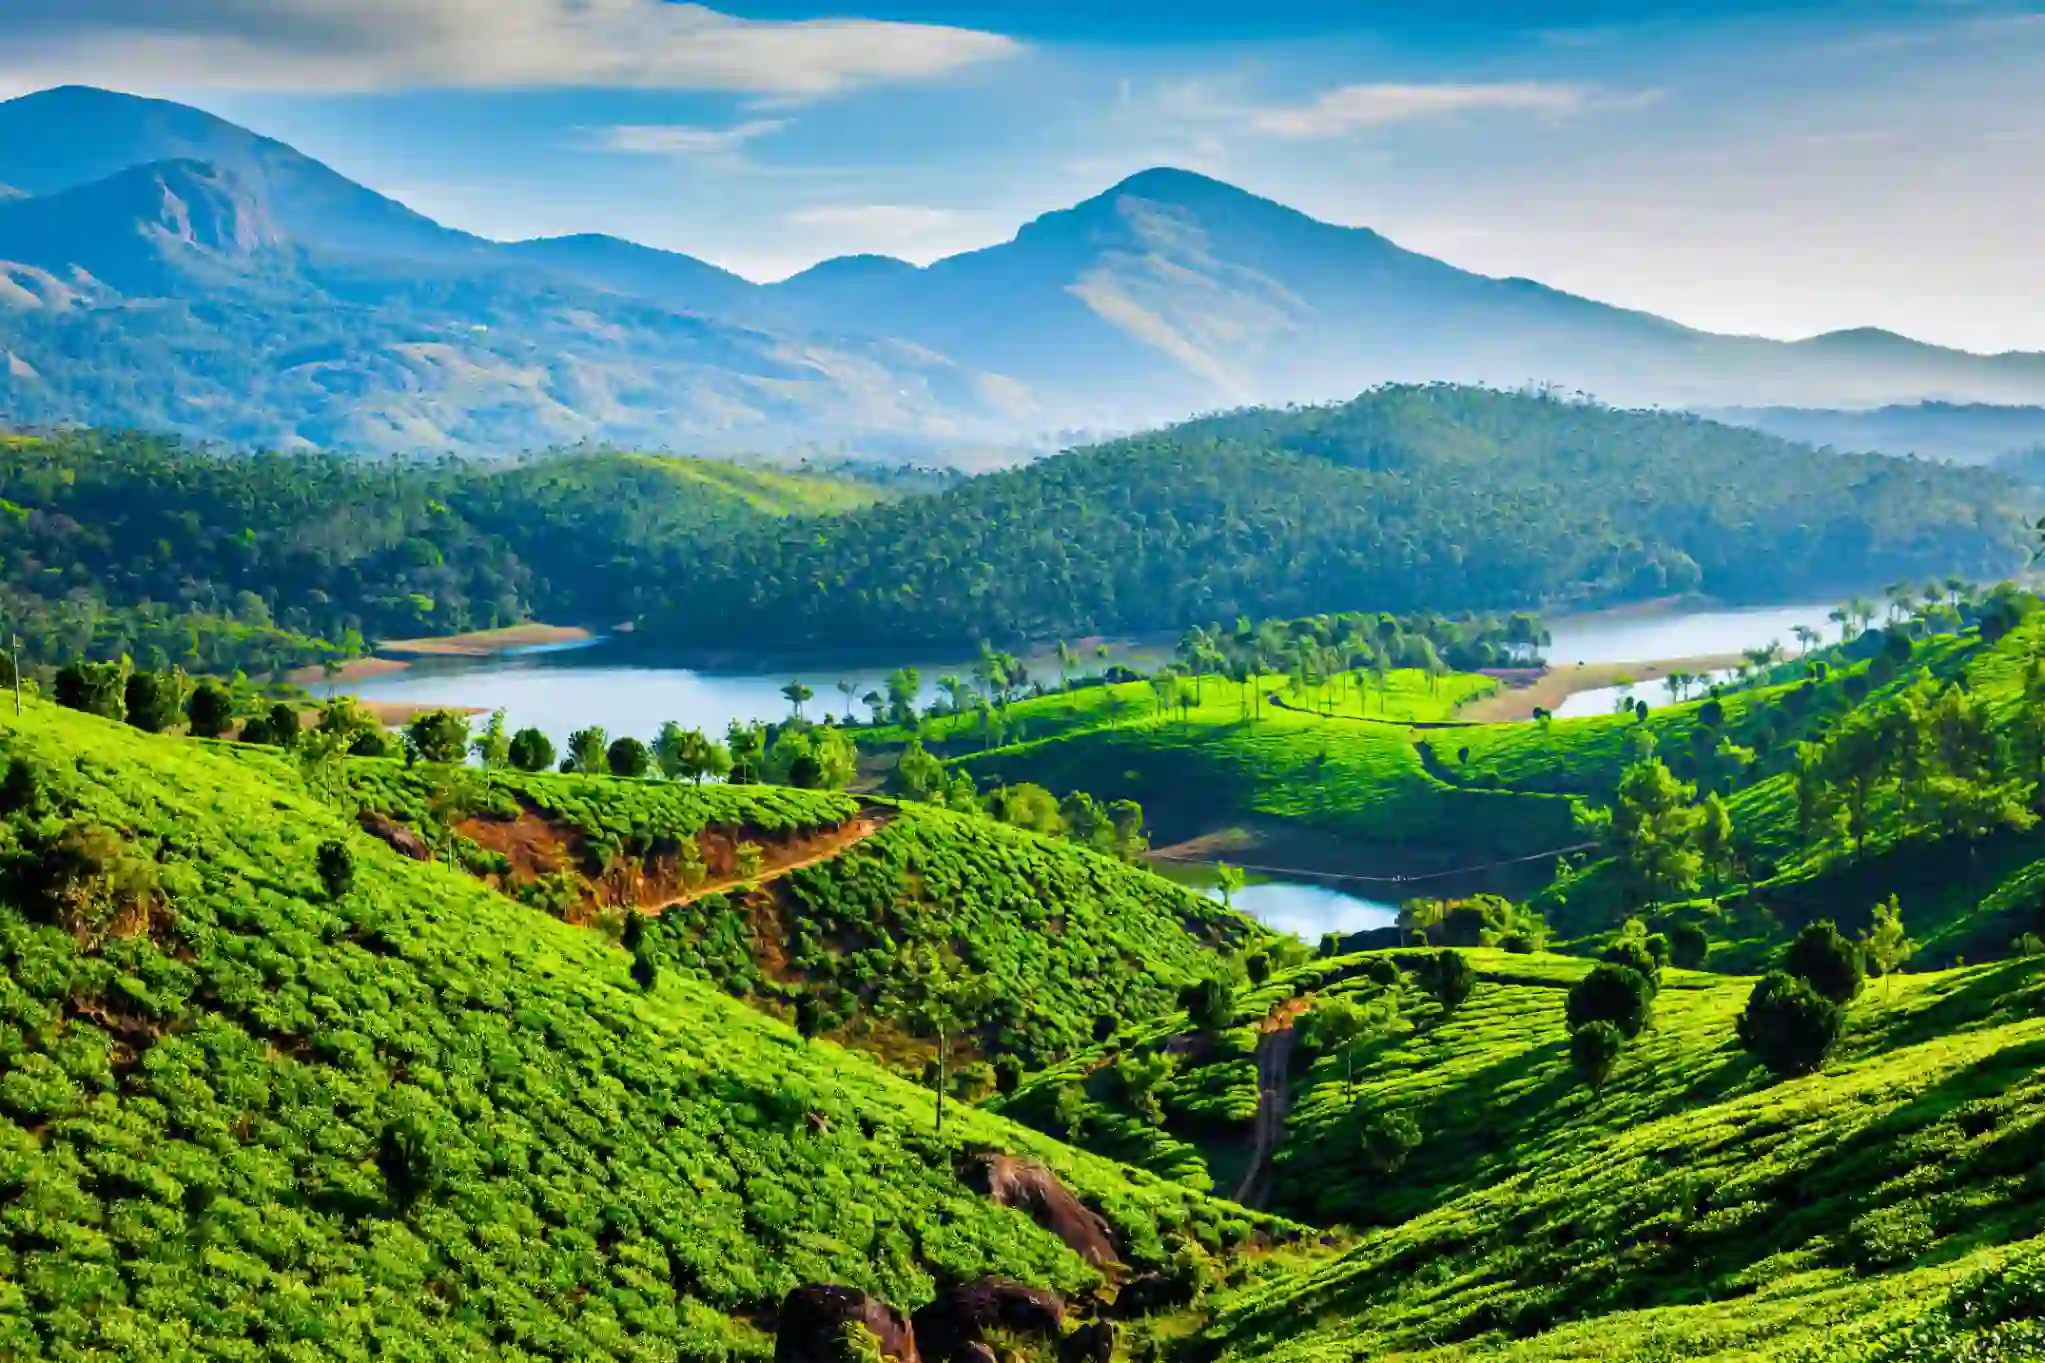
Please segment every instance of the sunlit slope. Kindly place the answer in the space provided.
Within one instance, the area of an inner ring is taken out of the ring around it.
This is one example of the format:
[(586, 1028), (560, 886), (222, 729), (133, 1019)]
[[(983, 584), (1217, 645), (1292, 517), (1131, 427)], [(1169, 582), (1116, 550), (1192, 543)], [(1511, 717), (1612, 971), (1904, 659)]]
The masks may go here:
[[(0, 717), (0, 749), (37, 778), (11, 777), (0, 917), (0, 1352), (17, 1357), (246, 1355), (255, 1343), (302, 1356), (763, 1358), (772, 1348), (759, 1327), (785, 1290), (810, 1279), (856, 1283), (909, 1306), (930, 1296), (933, 1279), (995, 1273), (1069, 1290), (1096, 1277), (1060, 1240), (965, 1188), (953, 1164), (968, 1141), (1039, 1154), (1111, 1217), (1132, 1260), (1158, 1259), (1164, 1227), (1241, 1218), (984, 1115), (956, 1113), (942, 1141), (931, 1138), (932, 1095), (829, 1043), (802, 1043), (791, 1030), (670, 970), (643, 991), (608, 938), (515, 903), (459, 871), (402, 859), (315, 797), (285, 760), (156, 737), (35, 704), (24, 718)], [(354, 887), (331, 900), (314, 864), (329, 839), (354, 851)]]

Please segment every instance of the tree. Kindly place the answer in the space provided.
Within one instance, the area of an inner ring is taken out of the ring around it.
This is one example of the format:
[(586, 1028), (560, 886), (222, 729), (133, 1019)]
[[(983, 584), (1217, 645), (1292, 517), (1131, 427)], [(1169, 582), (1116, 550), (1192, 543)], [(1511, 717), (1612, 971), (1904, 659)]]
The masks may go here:
[(1861, 992), (1865, 977), (1864, 963), (1855, 944), (1840, 934), (1832, 921), (1818, 921), (1805, 926), (1784, 953), (1781, 971), (1805, 981), (1823, 997), (1843, 1007)]
[(453, 764), (462, 762), (469, 751), (469, 721), (467, 717), (449, 709), (435, 709), (418, 714), (406, 727), (404, 740), (408, 754), (416, 761), (438, 764)]
[(571, 732), (568, 742), (568, 752), (561, 765), (564, 772), (569, 771), (592, 775), (602, 775), (608, 773), (608, 758), (609, 740), (606, 730), (600, 726), (591, 726)]
[(199, 682), (186, 704), (189, 731), (194, 737), (219, 739), (232, 730), (234, 722), (234, 708), (232, 699), (227, 690), (213, 680)]
[(479, 764), (486, 769), (500, 769), (509, 764), (510, 743), (506, 733), (506, 711), (501, 707), (491, 712), (483, 732), (471, 741), (470, 747)]
[(1387, 1175), (1397, 1172), (1421, 1142), (1421, 1134), (1415, 1121), (1404, 1112), (1377, 1112), (1363, 1119), (1359, 1126), (1359, 1148), (1365, 1164), (1377, 1174)]
[(650, 991), (657, 985), (662, 962), (658, 943), (648, 915), (628, 909), (621, 945), (632, 957), (631, 974), (634, 981), (643, 991)]
[(611, 774), (621, 777), (633, 779), (643, 778), (652, 768), (651, 755), (646, 745), (636, 737), (624, 736), (612, 741), (606, 748), (606, 764)]
[(808, 989), (796, 998), (794, 1009), (794, 1025), (799, 1035), (806, 1041), (813, 1041), (825, 1031), (824, 1007), (819, 997)]
[(1860, 953), (1867, 966), (1884, 981), (1885, 994), (1894, 974), (1918, 949), (1919, 944), (1907, 936), (1902, 919), (1899, 897), (1893, 894), (1873, 909), (1870, 925), (1860, 939)]
[(243, 742), (273, 746), (289, 750), (295, 748), (300, 737), (302, 727), (298, 710), (293, 706), (281, 701), (272, 705), (264, 715), (251, 720), (243, 726)]
[(698, 729), (687, 729), (671, 719), (663, 725), (654, 745), (654, 754), (661, 770), (670, 779), (689, 779), (699, 786), (706, 777), (724, 778), (732, 770), (733, 760), (729, 751)]
[(316, 854), (316, 871), (329, 898), (335, 901), (343, 898), (352, 890), (356, 867), (352, 852), (346, 844), (335, 840), (327, 840), (320, 845)]
[(1663, 896), (1696, 888), (1703, 861), (1697, 846), (1697, 833), (1705, 815), (1691, 804), (1696, 788), (1678, 780), (1659, 759), (1652, 758), (1629, 767), (1622, 776), (1611, 826), (1620, 841), (1626, 863), (1643, 886), (1649, 906), (1660, 903)]
[(1389, 1022), (1387, 998), (1378, 995), (1370, 1004), (1361, 1003), (1351, 996), (1335, 995), (1318, 999), (1302, 1021), (1305, 1038), (1314, 1050), (1323, 1054), (1340, 1055), (1343, 1061), (1345, 1093), (1353, 1092), (1353, 1070), (1355, 1055), (1362, 1042), (1381, 1033)]
[(792, 724), (780, 730), (766, 758), (764, 771), (765, 779), (771, 783), (810, 789), (842, 790), (852, 781), (857, 769), (857, 749), (850, 737), (836, 728)]
[(124, 655), (116, 661), (99, 663), (84, 661), (70, 663), (58, 669), (54, 679), (54, 695), (59, 705), (119, 722), (125, 717), (125, 698), (132, 665), (128, 657)]
[(1232, 909), (1232, 898), (1234, 893), (1240, 891), (1245, 885), (1245, 876), (1243, 870), (1239, 867), (1224, 862), (1215, 864), (1216, 887), (1220, 890), (1224, 907)]
[(1059, 803), (1049, 790), (1039, 785), (1024, 782), (998, 787), (986, 795), (985, 812), (999, 821), (1046, 836), (1056, 835), (1066, 831)]
[(802, 720), (802, 706), (814, 696), (814, 691), (799, 680), (792, 680), (780, 687), (780, 694), (790, 702), (794, 719)]
[(1602, 1020), (1591, 1020), (1571, 1031), (1570, 1046), (1572, 1062), (1577, 1072), (1594, 1092), (1600, 1091), (1608, 1080), (1625, 1042), (1625, 1035), (1616, 1024)]
[(1572, 1032), (1592, 1023), (1610, 1024), (1626, 1038), (1637, 1036), (1649, 1020), (1655, 991), (1643, 975), (1632, 968), (1607, 962), (1597, 965), (1571, 988), (1566, 1003), (1567, 1023)]
[(554, 764), (556, 753), (552, 743), (545, 733), (534, 727), (525, 727), (516, 732), (510, 740), (507, 751), (508, 760), (513, 767), (522, 772), (537, 772), (546, 770)]
[(1706, 796), (1699, 809), (1700, 814), (1695, 833), (1695, 841), (1702, 865), (1709, 878), (1713, 900), (1719, 896), (1725, 875), (1732, 865), (1734, 852), (1734, 830), (1729, 810), (1716, 792)]
[(935, 1133), (941, 1139), (949, 1080), (949, 1059), (953, 1036), (991, 1000), (991, 983), (985, 976), (971, 976), (951, 951), (927, 945), (911, 947), (902, 986), (902, 1001), (908, 1020), (935, 1038), (937, 1044)]
[(1130, 1106), (1142, 1120), (1153, 1126), (1162, 1125), (1165, 1116), (1159, 1094), (1160, 1089), (1169, 1081), (1177, 1066), (1178, 1057), (1168, 1051), (1158, 1050), (1146, 1055), (1131, 1053), (1122, 1057), (1114, 1066), (1115, 1076)]
[(743, 723), (735, 719), (728, 723), (726, 745), (730, 758), (729, 779), (733, 784), (751, 784), (759, 781), (765, 757), (765, 730), (757, 723)]
[(1754, 988), (1737, 1026), (1738, 1042), (1777, 1075), (1787, 1076), (1809, 1074), (1821, 1069), (1844, 1032), (1845, 1015), (1843, 1007), (1813, 988), (1807, 980), (1781, 971), (1771, 972)]

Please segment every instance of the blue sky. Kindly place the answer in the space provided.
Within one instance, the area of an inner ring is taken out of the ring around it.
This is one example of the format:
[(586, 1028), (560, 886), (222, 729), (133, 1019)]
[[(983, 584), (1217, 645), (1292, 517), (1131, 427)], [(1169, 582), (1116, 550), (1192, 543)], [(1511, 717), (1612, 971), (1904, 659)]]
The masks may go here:
[(1333, 221), (1373, 226), (1406, 245), (1491, 274), (1515, 274), (1715, 329), (1790, 337), (1866, 323), (1980, 350), (2045, 349), (2039, 220), (2045, 205), (2045, 18), (2038, 5), (1942, 0), (1826, 6), (1595, 0), (1560, 3), (1286, 3), (844, 0), (849, 9), (767, 0), (721, 11), (657, 0), (9, 0), (0, 10), (0, 94), (70, 79), (184, 99), (273, 134), (446, 222), (497, 237), (607, 230), (770, 279), (843, 251), (884, 251), (920, 261), (1008, 238), (1021, 223), (1155, 163), (1198, 168)]

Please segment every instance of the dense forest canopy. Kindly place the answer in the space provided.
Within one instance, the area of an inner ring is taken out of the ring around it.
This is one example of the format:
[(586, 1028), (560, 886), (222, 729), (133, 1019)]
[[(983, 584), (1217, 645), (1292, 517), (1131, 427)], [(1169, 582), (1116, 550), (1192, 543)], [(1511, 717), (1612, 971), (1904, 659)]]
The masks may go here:
[(763, 519), (857, 507), (875, 494), (848, 481), (711, 462), (584, 450), (551, 453), (509, 463), (371, 460), (316, 453), (227, 454), (145, 434), (78, 431), (39, 437), (5, 437), (0, 456), (0, 598), (34, 661), (134, 653), (140, 661), (181, 663), (192, 670), (268, 669), (361, 652), (377, 640), (503, 626), (539, 616), (613, 623), (658, 601), (662, 582), (700, 546)]
[(1989, 577), (2015, 566), (2021, 534), (2016, 486), (1995, 475), (1906, 460), (1825, 453), (1682, 414), (1622, 411), (1540, 395), (1439, 385), (1381, 388), (1339, 407), (1233, 412), (969, 481), (948, 493), (876, 506), (821, 527), (762, 527), (705, 550), (706, 569), (680, 585), (664, 633), (695, 644), (718, 638), (736, 612), (779, 640), (838, 646), (884, 637), (899, 643), (1166, 630), (1238, 615), (1302, 615), (1333, 609), (1464, 610), (1602, 603), (1699, 590), (1740, 601), (1950, 572)]

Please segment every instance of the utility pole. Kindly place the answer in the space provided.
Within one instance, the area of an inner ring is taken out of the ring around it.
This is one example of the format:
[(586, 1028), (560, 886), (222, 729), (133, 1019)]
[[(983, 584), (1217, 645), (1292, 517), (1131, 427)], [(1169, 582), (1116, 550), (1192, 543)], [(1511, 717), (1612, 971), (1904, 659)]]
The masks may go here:
[(22, 698), (19, 656), (20, 639), (18, 634), (10, 633), (10, 663), (13, 671), (14, 685), (15, 715), (20, 718), (22, 712)]

